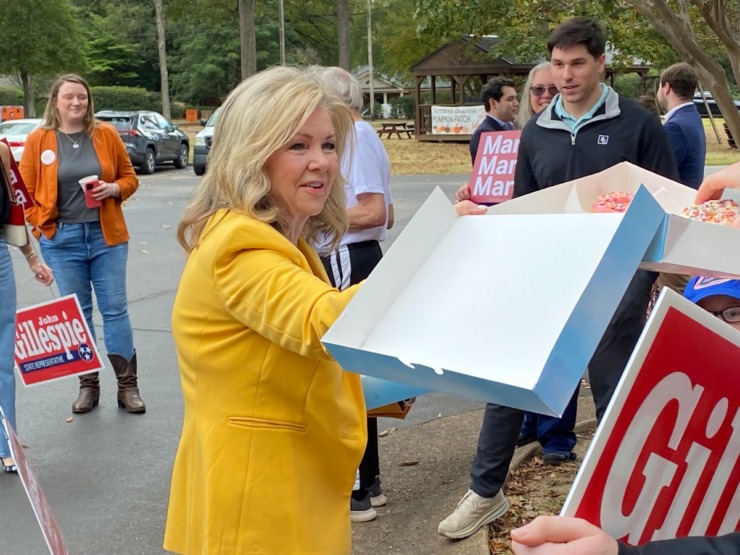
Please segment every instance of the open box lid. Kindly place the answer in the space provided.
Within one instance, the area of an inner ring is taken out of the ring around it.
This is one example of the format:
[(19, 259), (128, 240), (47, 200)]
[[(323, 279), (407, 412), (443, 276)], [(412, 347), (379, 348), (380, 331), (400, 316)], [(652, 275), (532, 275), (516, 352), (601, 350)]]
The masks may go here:
[(325, 336), (324, 345), (346, 370), (416, 387), (549, 414), (562, 413), (665, 213), (645, 188), (640, 189), (626, 214), (551, 214), (535, 218), (520, 215), (459, 217), (440, 189), (434, 191)]
[(620, 192), (635, 192), (641, 184), (651, 193), (665, 212), (664, 220), (640, 265), (644, 269), (674, 273), (695, 274), (719, 277), (740, 277), (740, 257), (728, 256), (728, 252), (736, 252), (740, 244), (740, 231), (729, 227), (691, 220), (683, 215), (683, 209), (693, 205), (697, 192), (693, 189), (627, 162), (622, 162), (604, 171), (535, 192), (489, 208), (489, 214), (538, 214), (589, 213), (597, 196), (605, 193)]

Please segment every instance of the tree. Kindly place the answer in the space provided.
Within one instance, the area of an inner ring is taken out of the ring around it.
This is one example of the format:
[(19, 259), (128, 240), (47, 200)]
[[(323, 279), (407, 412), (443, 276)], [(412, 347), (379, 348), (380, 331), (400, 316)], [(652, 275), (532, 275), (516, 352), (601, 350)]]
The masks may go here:
[(86, 75), (90, 83), (96, 85), (114, 85), (138, 87), (154, 90), (160, 87), (157, 34), (154, 6), (152, 0), (128, 0), (124, 2), (117, 0), (71, 0), (74, 7), (75, 16), (83, 29), (87, 46), (88, 70)]
[(4, 73), (17, 74), (22, 85), (24, 97), (24, 112), (29, 117), (35, 116), (34, 100), (32, 78), (52, 75), (59, 72), (83, 70), (86, 65), (84, 40), (77, 21), (73, 16), (71, 7), (68, 0), (26, 0), (22, 2), (11, 0), (0, 0), (0, 26), (3, 30), (3, 39), (0, 43), (0, 72)]
[(255, 31), (254, 16), (255, 0), (238, 0), (239, 12), (240, 45), (241, 57), (241, 73), (243, 79), (257, 72), (256, 38)]
[(701, 35), (701, 23), (705, 23), (712, 33), (714, 42), (718, 39), (725, 49), (737, 84), (740, 84), (740, 34), (737, 23), (740, 19), (740, 4), (735, 0), (677, 0), (673, 3), (662, 0), (625, 0), (636, 8), (666, 39), (697, 72), (701, 82), (709, 88), (724, 118), (733, 137), (740, 138), (740, 114), (733, 102), (725, 72), (720, 64), (707, 50)]
[(160, 71), (162, 106), (163, 115), (168, 121), (171, 120), (169, 88), (169, 83), (166, 48), (165, 41), (166, 40), (164, 16), (162, 4), (162, 0), (155, 0), (155, 7), (156, 21), (158, 40), (158, 51)]
[(350, 70), (350, 13), (349, 0), (336, 0), (337, 14), (338, 48), (339, 58), (338, 65), (348, 71)]

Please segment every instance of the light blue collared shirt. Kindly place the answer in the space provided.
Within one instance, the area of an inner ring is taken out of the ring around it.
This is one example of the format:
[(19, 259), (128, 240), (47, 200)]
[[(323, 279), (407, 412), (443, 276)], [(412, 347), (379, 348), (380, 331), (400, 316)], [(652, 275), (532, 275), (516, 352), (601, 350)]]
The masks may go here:
[(600, 97), (594, 105), (584, 114), (579, 118), (576, 119), (567, 112), (564, 107), (562, 94), (558, 96), (558, 100), (554, 107), (554, 111), (560, 118), (571, 130), (574, 133), (583, 125), (592, 118), (595, 113), (604, 103), (610, 91), (610, 87), (601, 82), (600, 86), (602, 90)]

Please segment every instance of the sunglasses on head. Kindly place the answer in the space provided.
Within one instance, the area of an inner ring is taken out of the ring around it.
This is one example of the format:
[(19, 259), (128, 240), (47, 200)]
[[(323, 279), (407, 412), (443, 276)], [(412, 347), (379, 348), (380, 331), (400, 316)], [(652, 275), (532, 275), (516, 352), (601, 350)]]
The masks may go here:
[(542, 96), (546, 91), (553, 97), (559, 93), (558, 89), (553, 85), (547, 87), (539, 85), (537, 86), (533, 86), (530, 88), (533, 94), (537, 97)]

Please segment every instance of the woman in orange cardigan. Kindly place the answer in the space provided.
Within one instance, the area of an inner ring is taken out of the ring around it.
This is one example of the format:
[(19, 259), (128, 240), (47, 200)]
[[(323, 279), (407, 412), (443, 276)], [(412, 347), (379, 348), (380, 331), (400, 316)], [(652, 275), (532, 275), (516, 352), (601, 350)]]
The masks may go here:
[[(95, 335), (92, 319), (92, 289), (95, 294), (102, 317), (105, 346), (118, 381), (118, 405), (131, 413), (145, 413), (145, 406), (138, 392), (136, 356), (126, 294), (126, 267), (129, 237), (120, 204), (137, 190), (138, 181), (123, 143), (114, 127), (95, 121), (93, 103), (87, 83), (78, 75), (69, 74), (59, 77), (53, 84), (40, 128), (29, 135), (20, 166), (21, 173), (35, 205), (26, 211), (26, 217), (39, 241), (43, 257), (53, 270), (62, 296), (76, 293), (91, 331)], [(74, 413), (90, 412), (99, 403), (99, 379), (97, 373), (80, 377), (80, 392), (72, 407)], [(100, 177), (85, 195), (79, 180), (92, 175)]]

